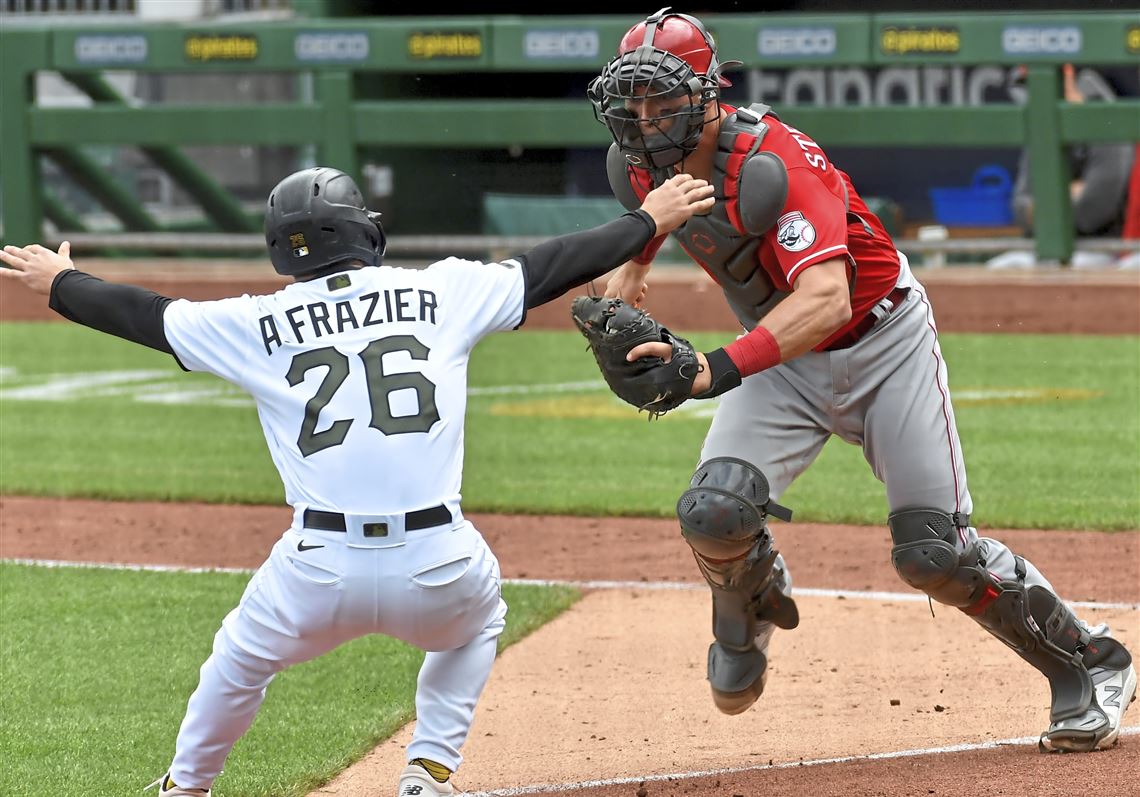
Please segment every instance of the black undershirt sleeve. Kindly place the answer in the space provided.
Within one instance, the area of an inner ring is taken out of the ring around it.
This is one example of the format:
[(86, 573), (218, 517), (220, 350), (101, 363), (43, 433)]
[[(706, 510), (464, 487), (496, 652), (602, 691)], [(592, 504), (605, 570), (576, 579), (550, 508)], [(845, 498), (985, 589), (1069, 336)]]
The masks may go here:
[(165, 334), (163, 318), (166, 309), (173, 299), (136, 286), (107, 282), (81, 271), (70, 269), (58, 274), (52, 284), (48, 306), (65, 318), (88, 327), (173, 355)]
[(564, 294), (571, 289), (597, 278), (620, 266), (642, 250), (656, 234), (656, 226), (651, 216), (643, 210), (637, 209), (598, 227), (557, 237), (540, 244), (516, 259), (522, 264), (525, 283), (525, 308), (530, 309), (546, 303)]

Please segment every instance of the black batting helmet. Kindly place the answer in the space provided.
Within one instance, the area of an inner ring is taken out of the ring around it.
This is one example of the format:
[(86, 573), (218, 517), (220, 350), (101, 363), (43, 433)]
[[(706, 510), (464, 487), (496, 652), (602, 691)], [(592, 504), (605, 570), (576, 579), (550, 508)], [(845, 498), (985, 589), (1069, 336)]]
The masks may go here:
[(281, 275), (298, 275), (322, 270), (345, 261), (358, 260), (369, 266), (380, 266), (386, 247), (386, 238), (377, 213), (366, 210), (363, 196), (353, 179), (342, 171), (326, 167), (315, 167), (296, 172), (282, 180), (270, 193), (265, 216), (265, 237), (273, 268)]

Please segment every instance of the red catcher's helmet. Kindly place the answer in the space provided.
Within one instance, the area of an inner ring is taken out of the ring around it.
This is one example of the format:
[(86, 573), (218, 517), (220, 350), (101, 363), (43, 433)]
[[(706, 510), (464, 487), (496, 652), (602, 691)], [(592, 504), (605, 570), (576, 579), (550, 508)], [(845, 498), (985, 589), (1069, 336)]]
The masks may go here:
[(675, 55), (690, 65), (696, 74), (716, 78), (720, 87), (732, 87), (731, 82), (718, 73), (722, 65), (718, 61), (715, 42), (701, 21), (691, 15), (666, 13), (670, 10), (668, 6), (633, 27), (623, 37), (618, 48), (618, 55), (624, 55), (643, 45), (648, 45)]
[[(721, 87), (732, 85), (719, 74), (725, 66), (717, 59), (715, 42), (699, 20), (688, 15), (670, 14), (667, 6), (634, 26), (623, 36), (617, 57), (608, 63), (586, 90), (597, 119), (607, 126), (622, 155), (635, 167), (663, 171), (679, 162), (697, 148), (705, 127), (710, 122), (705, 111), (719, 102)], [(652, 117), (642, 117), (634, 110), (638, 104), (650, 99), (669, 100), (670, 110)], [(688, 98), (688, 102), (676, 103), (679, 98)]]

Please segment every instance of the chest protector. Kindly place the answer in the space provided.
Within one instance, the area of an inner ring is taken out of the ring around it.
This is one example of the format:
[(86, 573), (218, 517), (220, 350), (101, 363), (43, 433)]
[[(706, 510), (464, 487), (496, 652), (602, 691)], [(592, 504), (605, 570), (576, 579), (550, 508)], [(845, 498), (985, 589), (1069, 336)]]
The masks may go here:
[[(783, 163), (775, 154), (759, 151), (769, 127), (762, 117), (771, 111), (768, 106), (757, 103), (746, 109), (739, 109), (724, 120), (718, 137), (711, 181), (718, 201), (707, 215), (695, 216), (672, 233), (682, 248), (708, 271), (720, 285), (733, 312), (744, 327), (750, 331), (777, 304), (790, 294), (776, 289), (760, 262), (758, 252), (763, 235), (775, 224), (786, 202), (788, 187), (787, 171)], [(644, 185), (644, 171), (640, 175), (627, 164), (615, 145), (611, 145), (607, 158), (607, 172), (614, 195), (628, 209), (638, 208), (645, 193), (671, 176), (671, 169), (651, 172), (652, 185)]]

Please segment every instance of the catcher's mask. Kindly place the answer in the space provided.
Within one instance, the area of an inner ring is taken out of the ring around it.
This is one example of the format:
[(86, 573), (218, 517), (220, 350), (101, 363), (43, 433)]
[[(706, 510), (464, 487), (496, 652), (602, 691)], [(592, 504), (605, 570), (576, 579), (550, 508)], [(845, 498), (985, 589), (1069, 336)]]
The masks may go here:
[(720, 72), (726, 67), (719, 62), (714, 41), (701, 22), (693, 16), (669, 13), (667, 6), (631, 28), (622, 38), (617, 57), (608, 63), (590, 85), (587, 92), (597, 119), (606, 125), (623, 155), (635, 166), (657, 170), (676, 164), (696, 148), (706, 121), (708, 103), (719, 103), (720, 88), (732, 85)]
[(285, 178), (271, 191), (267, 203), (264, 232), (272, 265), (279, 274), (292, 276), (322, 271), (345, 261), (358, 260), (369, 266), (380, 266), (386, 247), (386, 237), (380, 222), (380, 214), (366, 210), (362, 193), (349, 175), (331, 168), (316, 167), (297, 172)]

